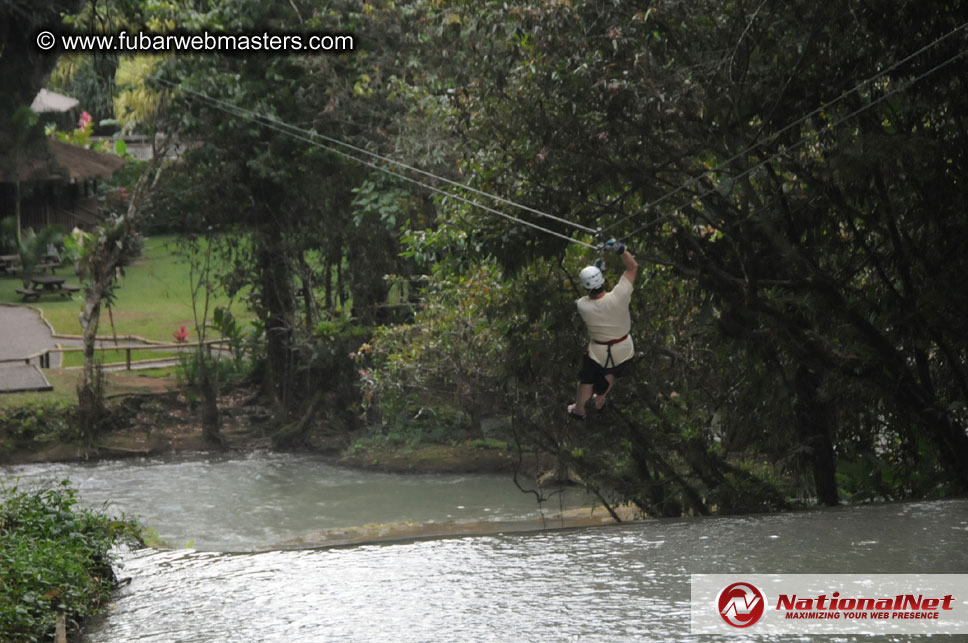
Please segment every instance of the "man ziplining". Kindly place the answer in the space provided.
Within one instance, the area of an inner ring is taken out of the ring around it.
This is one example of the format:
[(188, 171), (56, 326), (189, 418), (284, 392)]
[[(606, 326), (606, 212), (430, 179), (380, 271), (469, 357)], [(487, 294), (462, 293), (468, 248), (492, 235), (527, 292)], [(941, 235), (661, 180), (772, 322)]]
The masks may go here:
[(600, 267), (588, 266), (580, 272), (579, 278), (588, 294), (577, 301), (578, 310), (589, 332), (590, 340), (578, 374), (579, 381), (575, 402), (567, 407), (568, 415), (582, 421), (585, 417), (585, 407), (590, 398), (594, 399), (594, 407), (599, 411), (604, 410), (607, 398), (616, 378), (625, 375), (631, 366), (634, 349), (630, 335), (631, 323), (629, 308), (634, 282), (638, 269), (638, 264), (625, 245), (612, 239), (606, 243), (606, 250), (615, 252), (621, 259), (625, 268), (623, 275), (611, 291), (606, 291), (606, 283)]

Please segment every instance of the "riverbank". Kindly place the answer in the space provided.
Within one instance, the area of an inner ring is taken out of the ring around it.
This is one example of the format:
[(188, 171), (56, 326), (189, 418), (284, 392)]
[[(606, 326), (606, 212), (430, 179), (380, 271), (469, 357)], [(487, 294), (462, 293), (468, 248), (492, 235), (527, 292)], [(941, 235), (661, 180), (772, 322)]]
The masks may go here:
[[(223, 449), (216, 449), (203, 438), (197, 402), (170, 378), (126, 373), (111, 375), (110, 401), (118, 425), (102, 434), (93, 445), (84, 444), (75, 438), (69, 424), (72, 405), (68, 396), (49, 397), (20, 395), (0, 407), (0, 464), (88, 461), (169, 455), (219, 450), (240, 452), (272, 450), (271, 431), (274, 421), (270, 410), (254, 402), (255, 392), (241, 387), (220, 397)], [(353, 444), (359, 436), (329, 425), (321, 418), (308, 433), (304, 444), (294, 451), (326, 455), (345, 467), (393, 473), (510, 473), (516, 470), (530, 476), (538, 476), (554, 467), (553, 458), (531, 455), (522, 459), (503, 442), (491, 440), (476, 440), (450, 444), (424, 443), (403, 445)], [(73, 382), (71, 374), (57, 373), (57, 390), (72, 389)]]

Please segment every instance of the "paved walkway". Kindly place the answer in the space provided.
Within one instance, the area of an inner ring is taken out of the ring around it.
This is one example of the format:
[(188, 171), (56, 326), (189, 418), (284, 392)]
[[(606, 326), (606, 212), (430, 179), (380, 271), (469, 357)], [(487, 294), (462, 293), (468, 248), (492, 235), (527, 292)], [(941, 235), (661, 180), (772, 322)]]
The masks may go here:
[[(35, 359), (26, 365), (24, 359), (50, 348), (82, 346), (82, 340), (65, 337), (54, 337), (49, 326), (42, 318), (38, 309), (29, 306), (0, 304), (0, 393), (52, 389), (39, 365), (39, 360)], [(178, 361), (171, 357), (132, 363), (131, 370), (173, 365)], [(63, 353), (56, 352), (50, 354), (49, 368), (61, 368)], [(110, 348), (119, 345), (110, 339), (99, 338), (97, 345)], [(104, 366), (105, 370), (116, 370), (125, 368), (124, 363)], [(122, 341), (120, 349), (127, 345), (142, 345), (140, 341)]]
[[(49, 348), (55, 348), (58, 342), (52, 337), (51, 328), (42, 320), (38, 310), (24, 306), (0, 305), (0, 360), (13, 359), (21, 359)], [(29, 366), (23, 362), (0, 362), (0, 392), (40, 390), (51, 390), (51, 386), (34, 360)], [(51, 355), (51, 366), (60, 366), (60, 353)]]

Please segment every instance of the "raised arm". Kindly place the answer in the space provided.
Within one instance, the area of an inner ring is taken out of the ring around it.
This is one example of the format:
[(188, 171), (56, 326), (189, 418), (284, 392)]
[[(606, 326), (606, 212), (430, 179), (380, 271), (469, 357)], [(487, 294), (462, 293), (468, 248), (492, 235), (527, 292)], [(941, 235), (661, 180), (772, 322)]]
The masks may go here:
[(621, 259), (625, 268), (624, 277), (629, 280), (629, 282), (634, 283), (638, 269), (638, 263), (628, 250), (626, 249), (618, 254)]
[(614, 239), (610, 239), (605, 245), (605, 248), (618, 254), (625, 268), (624, 276), (630, 283), (634, 283), (638, 269), (638, 263), (627, 249), (625, 244)]

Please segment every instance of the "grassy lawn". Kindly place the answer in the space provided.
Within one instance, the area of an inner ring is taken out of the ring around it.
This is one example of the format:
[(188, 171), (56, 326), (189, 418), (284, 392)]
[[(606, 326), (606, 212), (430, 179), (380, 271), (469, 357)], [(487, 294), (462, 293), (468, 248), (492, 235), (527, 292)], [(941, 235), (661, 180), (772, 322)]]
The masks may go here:
[[(113, 308), (114, 331), (119, 335), (138, 335), (151, 340), (171, 342), (173, 333), (182, 325), (190, 332), (189, 341), (195, 339), (188, 264), (186, 258), (176, 255), (175, 236), (158, 236), (147, 239), (143, 257), (127, 268), (117, 290), (117, 300)], [(40, 307), (57, 333), (79, 335), (82, 331), (77, 317), (81, 309), (82, 295), (77, 293), (70, 301), (61, 297), (44, 299), (31, 305)], [(22, 303), (21, 297), (14, 292), (23, 285), (18, 278), (0, 278), (0, 302)], [(105, 309), (102, 313), (99, 335), (107, 336), (112, 333), (110, 318)], [(79, 284), (70, 267), (61, 267), (56, 273), (66, 278), (68, 283)], [(233, 312), (240, 318), (249, 318), (242, 306), (234, 305)], [(209, 308), (228, 304), (228, 298), (218, 296)]]
[[(113, 308), (114, 331), (118, 336), (136, 335), (170, 344), (173, 340), (173, 333), (182, 325), (190, 332), (189, 341), (195, 340), (188, 262), (186, 258), (178, 255), (174, 236), (159, 236), (147, 239), (143, 256), (126, 270), (117, 290), (117, 299)], [(80, 371), (51, 369), (44, 372), (54, 391), (7, 394), (0, 395), (0, 408), (37, 404), (62, 403), (75, 404)], [(175, 386), (174, 367), (158, 369), (107, 373), (105, 394), (109, 395), (125, 393), (155, 391)], [(79, 335), (81, 331), (78, 316), (82, 306), (82, 294), (75, 294), (73, 299), (53, 297), (29, 304), (40, 308), (57, 333)], [(18, 277), (0, 277), (0, 302), (23, 304), (15, 290), (23, 285)], [(132, 361), (178, 356), (179, 352), (169, 349), (156, 351), (132, 351)], [(99, 336), (108, 337), (112, 334), (111, 319), (103, 309), (99, 331)], [(124, 350), (104, 352), (104, 363), (125, 362)], [(62, 267), (55, 272), (69, 283), (80, 284), (70, 267)], [(83, 360), (80, 352), (65, 353), (65, 366), (80, 366)], [(242, 321), (253, 317), (241, 306), (233, 304), (233, 311)], [(215, 306), (228, 304), (228, 298), (218, 297), (210, 305), (210, 312)]]
[[(53, 391), (41, 392), (7, 393), (0, 395), (0, 409), (27, 407), (39, 404), (54, 404), (59, 403), (72, 405), (77, 403), (76, 389), (81, 379), (81, 372), (77, 370), (48, 369), (43, 372), (53, 387)], [(156, 392), (177, 386), (173, 367), (146, 370), (110, 372), (105, 374), (105, 394), (109, 396), (128, 393), (141, 393)]]

